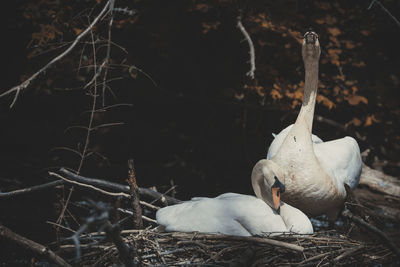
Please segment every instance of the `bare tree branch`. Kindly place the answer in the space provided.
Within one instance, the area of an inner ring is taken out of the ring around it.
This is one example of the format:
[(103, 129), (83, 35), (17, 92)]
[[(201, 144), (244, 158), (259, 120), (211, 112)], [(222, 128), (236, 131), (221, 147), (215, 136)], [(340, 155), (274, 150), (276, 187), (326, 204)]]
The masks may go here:
[(38, 191), (44, 190), (45, 189), (54, 187), (60, 185), (64, 183), (64, 181), (60, 180), (56, 180), (58, 181), (54, 181), (40, 185), (33, 186), (31, 187), (20, 189), (14, 191), (8, 192), (0, 192), (0, 198), (9, 198), (17, 196), (24, 194), (31, 193)]
[(250, 55), (250, 70), (245, 74), (248, 76), (252, 79), (254, 79), (254, 73), (256, 68), (255, 65), (255, 52), (254, 45), (248, 33), (244, 27), (241, 21), (241, 16), (238, 16), (237, 19), (237, 26), (241, 32), (244, 36), (248, 43), (250, 51), (249, 53)]
[(385, 8), (381, 2), (377, 0), (373, 0), (370, 4), (368, 8), (369, 11), (375, 3), (379, 5), (383, 11), (387, 13), (394, 21), (400, 28), (400, 21), (390, 13), (388, 9)]
[(10, 94), (15, 93), (14, 98), (10, 106), (11, 109), (14, 105), (21, 91), (27, 88), (30, 84), (33, 81), (41, 74), (43, 73), (55, 63), (63, 58), (71, 52), (80, 41), (84, 37), (89, 33), (98, 22), (110, 9), (110, 4), (113, 0), (106, 1), (107, 2), (102, 10), (89, 26), (80, 34), (77, 37), (69, 47), (62, 53), (53, 59), (47, 64), (22, 83), (4, 92), (0, 96), (0, 98)]
[[(72, 180), (78, 181), (82, 183), (90, 184), (99, 187), (108, 188), (108, 189), (129, 194), (130, 190), (129, 186), (98, 179), (85, 177), (75, 174), (69, 171), (64, 168), (60, 168), (60, 172), (65, 175)], [(171, 205), (181, 203), (181, 201), (175, 198), (168, 196), (147, 188), (139, 187), (139, 192), (141, 195), (145, 195), (150, 197), (154, 199), (163, 198), (166, 200), (168, 205)]]
[(0, 224), (0, 237), (8, 240), (18, 244), (19, 245), (36, 253), (43, 257), (45, 257), (59, 266), (65, 266), (70, 267), (71, 265), (69, 264), (63, 259), (57, 255), (51, 250), (44, 246), (29, 239), (15, 233), (6, 227)]
[(128, 198), (130, 198), (130, 195), (127, 194), (122, 192), (115, 193), (113, 192), (109, 192), (101, 189), (89, 184), (86, 184), (70, 180), (58, 174), (53, 172), (49, 172), (49, 176), (50, 175), (63, 180), (69, 183), (75, 184), (80, 186), (89, 188), (107, 195), (114, 196), (122, 196)]

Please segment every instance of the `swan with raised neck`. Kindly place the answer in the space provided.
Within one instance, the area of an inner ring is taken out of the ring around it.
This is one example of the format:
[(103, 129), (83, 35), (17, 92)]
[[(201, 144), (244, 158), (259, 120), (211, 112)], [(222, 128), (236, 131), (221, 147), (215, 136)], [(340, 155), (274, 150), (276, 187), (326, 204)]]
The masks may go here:
[(305, 78), (304, 97), (300, 111), (294, 124), (289, 126), (276, 136), (269, 149), (267, 158), (279, 167), (281, 173), (279, 179), (285, 183), (286, 192), (282, 194), (282, 199), (287, 203), (301, 210), (311, 216), (326, 214), (331, 222), (335, 220), (343, 205), (346, 196), (345, 183), (349, 184), (352, 189), (358, 184), (362, 164), (358, 144), (353, 138), (347, 137), (328, 142), (324, 142), (316, 136), (312, 135), (312, 129), (318, 85), (318, 67), (321, 50), (317, 34), (313, 30), (305, 33), (302, 45), (302, 56), (305, 68)]

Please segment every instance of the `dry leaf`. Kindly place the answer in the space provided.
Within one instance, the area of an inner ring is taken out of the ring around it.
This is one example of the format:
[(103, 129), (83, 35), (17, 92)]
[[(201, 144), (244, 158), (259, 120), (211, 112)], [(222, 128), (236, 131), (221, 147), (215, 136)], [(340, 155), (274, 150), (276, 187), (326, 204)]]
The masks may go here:
[(365, 62), (361, 61), (359, 62), (353, 62), (352, 65), (356, 67), (362, 67), (366, 66)]
[(270, 93), (271, 97), (275, 100), (277, 99), (281, 99), (283, 97), (282, 95), (277, 89), (273, 88)]
[(274, 83), (273, 85), (273, 89), (274, 88), (278, 90), (281, 90), (281, 88), (278, 84)]
[(339, 29), (340, 28), (335, 27), (331, 27), (327, 29), (329, 30), (328, 31), (331, 35), (336, 37), (337, 36), (342, 33), (341, 32)]
[(299, 100), (298, 100), (296, 99), (292, 101), (292, 106), (291, 104), (293, 110), (294, 109), (301, 103)]
[(338, 95), (340, 91), (340, 87), (336, 85), (333, 90), (334, 92), (334, 96), (337, 96)]
[(374, 114), (373, 114), (369, 116), (367, 116), (367, 117), (364, 124), (365, 127), (371, 126), (374, 123), (378, 123), (381, 121), (377, 119), (376, 119)]
[(351, 41), (345, 41), (345, 45), (347, 49), (351, 49), (355, 48), (355, 46), (353, 42)]
[(330, 109), (331, 109), (336, 106), (335, 103), (330, 100), (326, 97), (322, 95), (317, 95), (316, 99), (318, 103), (322, 103), (322, 104)]
[(367, 30), (361, 30), (360, 33), (365, 36), (369, 36), (371, 32)]
[(361, 102), (366, 103), (364, 104), (368, 104), (368, 100), (365, 97), (357, 95), (353, 95), (351, 96), (347, 96), (346, 95), (345, 100), (347, 100), (350, 105), (357, 105)]
[(351, 125), (358, 126), (359, 126), (363, 123), (362, 122), (361, 120), (357, 118), (354, 118), (345, 124), (345, 128), (346, 128)]
[(75, 33), (75, 35), (79, 35), (83, 30), (78, 28), (73, 28), (73, 29)]

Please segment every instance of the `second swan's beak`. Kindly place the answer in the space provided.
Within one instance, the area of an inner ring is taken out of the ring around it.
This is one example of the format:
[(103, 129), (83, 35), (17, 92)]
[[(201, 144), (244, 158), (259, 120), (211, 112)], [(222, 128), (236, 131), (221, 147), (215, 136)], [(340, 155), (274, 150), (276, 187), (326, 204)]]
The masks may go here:
[(281, 183), (277, 177), (275, 177), (275, 182), (271, 187), (272, 194), (272, 198), (275, 210), (278, 212), (280, 208), (280, 194), (285, 192), (285, 185)]

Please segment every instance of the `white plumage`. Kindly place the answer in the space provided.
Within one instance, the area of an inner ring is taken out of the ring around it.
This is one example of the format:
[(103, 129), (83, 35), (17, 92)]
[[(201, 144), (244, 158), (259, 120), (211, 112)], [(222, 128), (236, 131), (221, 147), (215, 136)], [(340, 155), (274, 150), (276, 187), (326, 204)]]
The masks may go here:
[[(358, 144), (354, 138), (347, 136), (343, 138), (330, 141), (324, 142), (316, 135), (312, 134), (312, 142), (315, 155), (323, 169), (331, 178), (337, 181), (337, 183), (343, 184), (344, 183), (348, 185), (353, 189), (358, 185), (362, 167), (362, 161)], [(293, 126), (293, 123), (281, 131), (278, 135), (273, 135), (275, 137), (268, 150), (267, 159), (272, 159), (275, 155)]]
[(173, 206), (169, 206), (161, 209), (156, 213), (157, 222), (165, 227), (167, 231), (176, 231), (189, 232), (196, 231), (206, 233), (213, 233), (242, 236), (273, 234), (288, 232), (293, 232), (299, 234), (310, 234), (314, 232), (311, 223), (305, 214), (299, 210), (289, 205), (281, 202), (280, 215), (262, 200), (252, 196), (233, 193), (226, 193), (214, 198), (198, 197), (191, 200)]
[(326, 214), (330, 222), (334, 221), (342, 208), (347, 195), (345, 183), (353, 189), (357, 186), (361, 172), (362, 162), (358, 145), (354, 138), (350, 137), (324, 142), (317, 136), (312, 134), (312, 129), (318, 85), (318, 64), (321, 51), (317, 33), (310, 31), (304, 35), (302, 53), (305, 69), (305, 82), (303, 103), (295, 123), (282, 130), (274, 139), (268, 150), (267, 159), (274, 168), (280, 170), (276, 175), (279, 180), (286, 185), (286, 191), (282, 196), (283, 200), (311, 216)]

